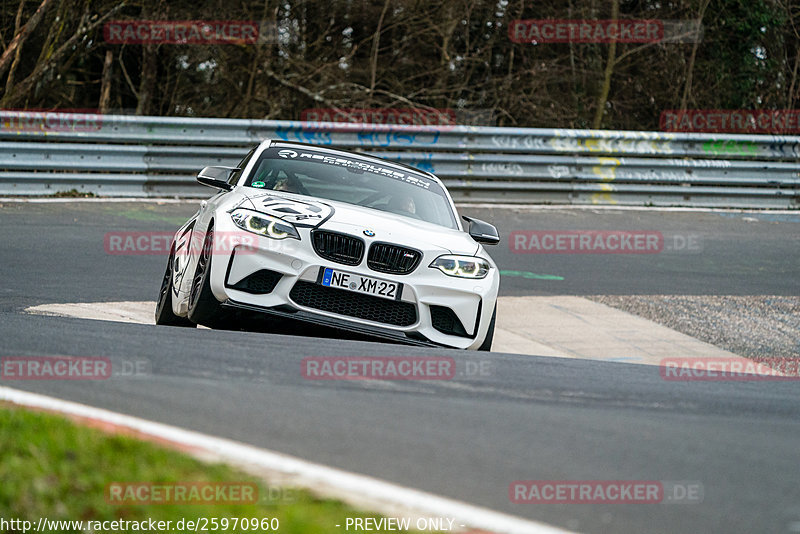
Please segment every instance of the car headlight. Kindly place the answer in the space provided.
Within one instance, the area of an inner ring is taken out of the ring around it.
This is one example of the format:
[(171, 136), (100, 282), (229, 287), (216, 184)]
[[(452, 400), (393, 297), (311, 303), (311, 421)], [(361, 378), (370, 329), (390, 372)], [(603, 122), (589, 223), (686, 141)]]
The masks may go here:
[(429, 266), (437, 269), (449, 276), (464, 278), (480, 279), (486, 277), (491, 267), (487, 261), (478, 257), (450, 255), (437, 257)]
[(263, 213), (242, 209), (237, 209), (231, 213), (231, 218), (236, 225), (244, 230), (260, 235), (279, 240), (289, 238), (300, 239), (298, 231), (292, 224), (275, 217)]

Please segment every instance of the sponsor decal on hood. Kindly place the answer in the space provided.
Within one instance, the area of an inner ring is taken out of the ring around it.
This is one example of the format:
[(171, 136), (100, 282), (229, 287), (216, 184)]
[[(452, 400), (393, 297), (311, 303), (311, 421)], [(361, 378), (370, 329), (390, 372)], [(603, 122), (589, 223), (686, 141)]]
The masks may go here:
[(320, 202), (311, 202), (301, 201), (269, 193), (254, 195), (249, 197), (256, 210), (281, 219), (298, 227), (304, 227), (315, 228), (330, 218), (334, 212), (334, 207)]

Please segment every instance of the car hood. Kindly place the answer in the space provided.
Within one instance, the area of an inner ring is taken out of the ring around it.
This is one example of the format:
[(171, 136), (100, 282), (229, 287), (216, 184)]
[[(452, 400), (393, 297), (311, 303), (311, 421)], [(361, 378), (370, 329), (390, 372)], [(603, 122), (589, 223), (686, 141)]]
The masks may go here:
[(455, 254), (475, 255), (480, 248), (466, 232), (448, 228), (412, 218), (342, 202), (284, 193), (276, 194), (271, 191), (245, 195), (240, 205), (278, 217), (301, 228), (320, 228), (362, 237), (366, 236), (365, 231), (374, 233), (373, 240), (393, 243), (432, 252), (438, 250)]

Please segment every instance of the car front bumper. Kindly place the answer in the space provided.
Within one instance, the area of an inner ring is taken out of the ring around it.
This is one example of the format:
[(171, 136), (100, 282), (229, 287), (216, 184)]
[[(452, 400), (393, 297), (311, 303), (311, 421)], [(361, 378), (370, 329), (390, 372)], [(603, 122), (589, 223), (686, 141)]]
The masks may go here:
[[(476, 349), (481, 345), (487, 333), (494, 308), (499, 284), (499, 272), (489, 258), (492, 268), (486, 278), (477, 280), (451, 277), (429, 266), (434, 258), (449, 251), (423, 251), (423, 258), (415, 270), (408, 275), (394, 275), (373, 271), (367, 267), (366, 257), (358, 266), (343, 265), (321, 258), (313, 250), (308, 230), (301, 232), (301, 240), (292, 239), (276, 240), (255, 235), (255, 242), (245, 245), (233, 245), (229, 253), (215, 253), (211, 259), (211, 288), (216, 298), (229, 307), (344, 329), (363, 334), (416, 345), (443, 346), (464, 349)], [(319, 285), (320, 270), (325, 268), (366, 276), (375, 279), (404, 284), (397, 301)], [(233, 287), (250, 277), (265, 271), (273, 272), (277, 283), (268, 292), (258, 293)], [(463, 327), (462, 335), (451, 335), (452, 329), (442, 328), (442, 317), (447, 315), (446, 309), (453, 310), (449, 318), (456, 317)], [(217, 232), (240, 231), (232, 222), (218, 220), (215, 227)], [(408, 311), (413, 306), (415, 316), (409, 320)], [(400, 320), (395, 312), (395, 308), (404, 312)]]

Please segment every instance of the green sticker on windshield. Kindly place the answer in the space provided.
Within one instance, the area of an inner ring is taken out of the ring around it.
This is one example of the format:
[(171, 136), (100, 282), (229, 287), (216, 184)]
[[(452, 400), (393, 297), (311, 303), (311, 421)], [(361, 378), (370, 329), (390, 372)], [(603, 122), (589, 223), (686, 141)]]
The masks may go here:
[(251, 186), (255, 188), (262, 188), (266, 186), (265, 182), (261, 181), (255, 181), (251, 183)]

